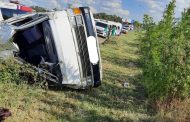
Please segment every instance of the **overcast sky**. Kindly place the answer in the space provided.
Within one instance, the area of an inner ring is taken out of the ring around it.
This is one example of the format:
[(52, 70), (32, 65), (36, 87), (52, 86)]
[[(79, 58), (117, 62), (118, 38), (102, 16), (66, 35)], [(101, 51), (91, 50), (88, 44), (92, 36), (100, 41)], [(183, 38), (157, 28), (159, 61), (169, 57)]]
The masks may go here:
[[(144, 14), (148, 14), (154, 17), (155, 21), (161, 20), (162, 14), (166, 6), (169, 2), (171, 0), (19, 0), (21, 3), (29, 6), (34, 5), (36, 5), (44, 7), (51, 9), (57, 7), (66, 8), (69, 2), (70, 3), (74, 4), (74, 6), (90, 6), (92, 10), (94, 13), (101, 12), (105, 12), (109, 14), (115, 14), (120, 16), (124, 18), (128, 18), (137, 20), (142, 21), (143, 16)], [(190, 0), (176, 0), (176, 17), (179, 17), (181, 13), (184, 9), (185, 8), (189, 7), (190, 3)], [(8, 0), (0, 0), (1, 1), (10, 1)]]

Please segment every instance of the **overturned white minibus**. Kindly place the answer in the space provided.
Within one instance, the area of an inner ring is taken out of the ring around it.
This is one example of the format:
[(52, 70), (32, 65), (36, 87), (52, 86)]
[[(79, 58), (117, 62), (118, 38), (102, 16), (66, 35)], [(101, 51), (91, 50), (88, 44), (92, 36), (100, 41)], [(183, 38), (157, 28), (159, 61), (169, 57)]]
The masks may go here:
[[(36, 13), (15, 17), (7, 20), (1, 24), (0, 29), (0, 43), (4, 43), (12, 38), (14, 45), (17, 47), (18, 51), (15, 56), (16, 56), (38, 68), (39, 69), (39, 73), (48, 72), (49, 76), (49, 80), (58, 82), (56, 84), (64, 85), (72, 88), (79, 89), (84, 89), (90, 87), (97, 87), (101, 85), (102, 77), (102, 72), (100, 54), (99, 46), (96, 33), (96, 29), (94, 19), (92, 13), (88, 7), (83, 7), (61, 11), (42, 13)], [(46, 69), (40, 67), (43, 65), (47, 67)]]

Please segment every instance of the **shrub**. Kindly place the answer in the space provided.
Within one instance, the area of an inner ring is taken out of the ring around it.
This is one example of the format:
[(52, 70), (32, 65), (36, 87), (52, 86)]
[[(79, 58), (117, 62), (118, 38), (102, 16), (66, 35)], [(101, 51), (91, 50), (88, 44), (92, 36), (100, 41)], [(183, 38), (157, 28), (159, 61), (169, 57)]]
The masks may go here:
[(190, 32), (190, 25), (189, 20), (190, 14), (189, 10), (183, 12), (182, 18), (179, 22), (175, 22), (174, 14), (175, 4), (175, 0), (172, 0), (166, 9), (163, 15), (163, 19), (157, 24), (154, 23), (152, 18), (147, 15), (144, 16), (144, 23), (143, 21), (145, 32), (141, 38), (142, 65), (143, 71), (143, 82), (149, 94), (150, 99), (156, 100), (167, 101), (171, 101), (175, 98), (184, 98), (189, 96), (190, 90)]
[(19, 62), (13, 59), (6, 59), (8, 60), (4, 60), (0, 62), (0, 83), (14, 83), (18, 84), (25, 83), (33, 84), (37, 82), (40, 78), (36, 72), (32, 67), (31, 65), (27, 64), (23, 64), (17, 63)]

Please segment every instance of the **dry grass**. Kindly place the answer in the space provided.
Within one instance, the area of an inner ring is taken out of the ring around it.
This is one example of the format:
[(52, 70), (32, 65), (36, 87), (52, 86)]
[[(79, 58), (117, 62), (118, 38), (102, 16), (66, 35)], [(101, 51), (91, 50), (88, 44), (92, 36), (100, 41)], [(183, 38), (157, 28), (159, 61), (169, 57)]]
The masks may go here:
[(156, 108), (158, 112), (157, 115), (156, 115), (154, 120), (160, 122), (160, 121), (163, 122), (190, 122), (190, 99), (180, 100), (175, 99), (173, 100), (169, 103), (161, 102), (157, 102), (156, 104)]
[[(46, 122), (53, 121), (63, 122), (66, 121), (79, 121), (84, 122), (88, 121), (95, 122), (111, 122), (117, 121), (121, 122), (134, 121), (151, 121), (151, 116), (152, 112), (147, 101), (147, 98), (143, 88), (139, 82), (141, 73), (139, 66), (138, 59), (139, 61), (138, 42), (135, 33), (130, 33), (127, 35), (123, 35), (116, 39), (118, 40), (113, 39), (109, 42), (101, 46), (101, 50), (103, 67), (103, 72), (104, 76), (102, 86), (98, 88), (89, 90), (82, 91), (67, 89), (68, 88), (49, 90), (43, 90), (43, 89), (26, 85), (25, 84), (17, 85), (13, 83), (0, 83), (0, 106), (8, 108), (13, 112), (13, 116), (7, 119), (8, 122), (11, 121), (18, 122), (25, 121), (29, 122), (48, 121)], [(129, 87), (125, 89), (123, 85), (125, 82), (129, 82)]]

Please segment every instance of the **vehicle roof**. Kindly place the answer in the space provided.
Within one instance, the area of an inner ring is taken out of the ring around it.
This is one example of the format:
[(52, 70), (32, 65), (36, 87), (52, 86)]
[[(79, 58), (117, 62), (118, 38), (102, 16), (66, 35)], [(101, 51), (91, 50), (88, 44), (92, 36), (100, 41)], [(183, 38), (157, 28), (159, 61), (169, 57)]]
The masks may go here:
[(98, 21), (96, 22), (103, 23), (109, 25), (111, 25), (107, 22), (102, 21)]
[(113, 25), (120, 26), (122, 26), (122, 24), (118, 22), (110, 21), (107, 22)]
[(56, 17), (56, 13), (62, 12), (67, 13), (65, 10), (61, 10), (63, 11), (59, 11), (47, 12), (34, 12), (30, 13), (17, 16), (11, 18), (4, 21), (4, 23), (8, 23), (12, 21), (20, 19), (24, 19), (30, 17), (34, 18), (40, 16), (49, 16), (47, 17), (52, 18)]
[(19, 10), (27, 12), (31, 12), (34, 10), (30, 7), (29, 7), (22, 5), (12, 3), (0, 2), (0, 8), (4, 8), (16, 10)]

